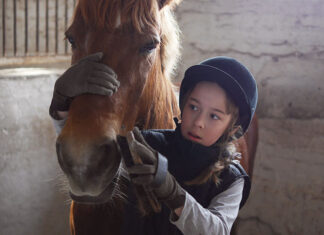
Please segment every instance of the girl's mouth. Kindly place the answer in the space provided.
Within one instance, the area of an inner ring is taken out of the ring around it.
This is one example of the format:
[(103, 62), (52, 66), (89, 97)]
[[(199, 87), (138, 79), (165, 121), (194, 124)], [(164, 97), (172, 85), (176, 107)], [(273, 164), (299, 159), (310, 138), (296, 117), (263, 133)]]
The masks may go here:
[(190, 132), (188, 132), (188, 137), (193, 141), (200, 141), (201, 139), (201, 137), (194, 134)]

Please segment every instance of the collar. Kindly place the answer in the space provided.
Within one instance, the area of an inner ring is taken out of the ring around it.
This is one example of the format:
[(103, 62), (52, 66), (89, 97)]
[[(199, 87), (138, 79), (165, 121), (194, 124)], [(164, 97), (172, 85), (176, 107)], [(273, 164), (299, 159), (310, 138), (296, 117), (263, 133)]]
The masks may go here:
[(179, 180), (183, 182), (191, 180), (195, 178), (200, 175), (203, 170), (207, 170), (208, 167), (218, 161), (220, 153), (220, 149), (217, 145), (217, 142), (211, 146), (207, 147), (197, 143), (191, 141), (184, 138), (181, 133), (181, 125), (176, 118), (175, 121), (176, 125), (174, 145), (175, 153), (169, 160), (170, 164), (169, 171)]

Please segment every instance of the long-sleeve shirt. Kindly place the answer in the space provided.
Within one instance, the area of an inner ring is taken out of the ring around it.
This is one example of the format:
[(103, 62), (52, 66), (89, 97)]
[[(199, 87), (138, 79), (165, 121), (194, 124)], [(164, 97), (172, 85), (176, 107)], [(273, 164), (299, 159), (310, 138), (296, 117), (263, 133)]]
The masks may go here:
[(171, 223), (175, 224), (180, 231), (184, 234), (197, 235), (203, 234), (214, 235), (222, 235), (229, 234), (232, 226), (238, 214), (239, 209), (239, 205), (242, 197), (242, 192), (244, 184), (244, 180), (240, 178), (233, 183), (227, 190), (221, 193), (214, 197), (207, 208), (203, 208), (189, 193), (186, 194), (186, 198), (184, 207), (180, 216), (175, 222), (170, 218)]
[[(229, 188), (223, 192), (215, 196), (211, 201), (207, 208), (202, 207), (189, 193), (186, 193), (185, 203), (180, 216), (175, 221), (170, 214), (170, 222), (176, 226), (183, 234), (187, 235), (214, 235), (228, 235), (235, 220), (238, 214), (240, 204), (242, 197), (242, 193), (244, 186), (244, 178), (239, 178), (231, 184)], [(64, 126), (66, 120), (57, 120), (53, 119), (54, 126), (58, 135)]]

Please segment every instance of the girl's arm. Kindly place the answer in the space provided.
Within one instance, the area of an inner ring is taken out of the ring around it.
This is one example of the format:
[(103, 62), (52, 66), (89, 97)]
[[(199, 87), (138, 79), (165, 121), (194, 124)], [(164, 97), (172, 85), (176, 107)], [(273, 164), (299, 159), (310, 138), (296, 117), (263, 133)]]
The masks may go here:
[[(175, 210), (181, 211), (176, 220), (171, 214), (170, 220), (177, 228), (185, 234), (190, 234), (194, 235), (198, 234), (219, 235), (225, 235), (229, 234), (232, 226), (238, 214), (239, 208), (240, 203), (242, 198), (242, 193), (244, 185), (244, 179), (241, 178), (237, 180), (225, 191), (213, 198), (208, 208), (203, 208), (190, 194), (186, 193), (185, 203), (183, 207)], [(177, 211), (174, 212), (177, 214)]]

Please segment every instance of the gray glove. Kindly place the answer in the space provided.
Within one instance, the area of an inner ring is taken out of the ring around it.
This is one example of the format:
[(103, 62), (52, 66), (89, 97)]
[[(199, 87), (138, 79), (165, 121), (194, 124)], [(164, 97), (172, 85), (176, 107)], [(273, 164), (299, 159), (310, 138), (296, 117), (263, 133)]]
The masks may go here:
[(131, 180), (134, 184), (141, 185), (152, 190), (156, 195), (158, 199), (162, 201), (172, 210), (176, 209), (183, 206), (185, 201), (185, 193), (184, 189), (180, 186), (172, 175), (168, 172), (167, 167), (167, 159), (162, 155), (153, 149), (147, 144), (138, 128), (136, 126), (133, 131), (127, 133), (127, 140), (129, 147), (130, 152), (134, 159), (140, 158), (143, 163), (138, 163), (127, 167)]
[(79, 95), (84, 94), (94, 94), (111, 96), (115, 92), (116, 92), (120, 84), (118, 80), (117, 81), (117, 76), (111, 68), (104, 64), (100, 62), (103, 56), (103, 52), (97, 52), (99, 53), (92, 54), (82, 59), (77, 63), (73, 65), (62, 75), (58, 78), (55, 84), (52, 101), (50, 108), (50, 115), (57, 120), (56, 111), (67, 111), (73, 98)]

